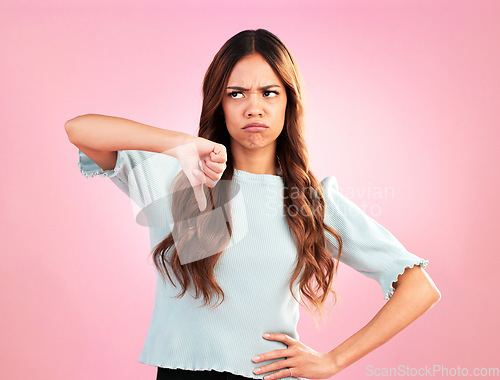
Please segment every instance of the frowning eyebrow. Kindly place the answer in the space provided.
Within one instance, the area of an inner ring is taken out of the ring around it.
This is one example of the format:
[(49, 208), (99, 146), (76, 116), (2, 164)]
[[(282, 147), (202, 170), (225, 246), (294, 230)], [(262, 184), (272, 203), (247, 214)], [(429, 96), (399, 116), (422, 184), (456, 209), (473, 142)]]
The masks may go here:
[[(242, 91), (248, 91), (250, 90), (242, 87), (236, 86), (229, 86), (231, 87), (227, 87), (227, 89), (232, 89)], [(274, 84), (270, 85), (264, 86), (260, 88), (258, 89), (260, 90), (267, 90), (274, 87), (281, 87), (281, 86)]]

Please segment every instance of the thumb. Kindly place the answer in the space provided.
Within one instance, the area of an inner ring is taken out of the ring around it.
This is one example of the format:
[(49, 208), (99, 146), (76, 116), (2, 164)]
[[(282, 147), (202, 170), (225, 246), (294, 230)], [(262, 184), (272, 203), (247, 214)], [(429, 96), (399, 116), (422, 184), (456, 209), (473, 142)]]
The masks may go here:
[(201, 178), (200, 179), (201, 174), (197, 169), (193, 169), (193, 173), (199, 181), (201, 183), (192, 185), (195, 197), (197, 201), (200, 211), (204, 211), (207, 207), (207, 203), (203, 185), (204, 183)]
[(201, 185), (197, 185), (193, 188), (196, 200), (197, 200), (200, 211), (204, 211), (205, 210), (207, 206), (206, 197), (204, 191), (203, 184), (199, 184)]

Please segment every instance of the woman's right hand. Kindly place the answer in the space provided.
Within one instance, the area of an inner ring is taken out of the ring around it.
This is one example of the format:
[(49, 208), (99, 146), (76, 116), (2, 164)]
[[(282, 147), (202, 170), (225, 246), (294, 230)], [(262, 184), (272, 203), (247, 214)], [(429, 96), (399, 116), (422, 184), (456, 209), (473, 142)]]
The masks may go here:
[(226, 167), (227, 157), (226, 147), (223, 145), (204, 138), (189, 135), (185, 142), (175, 148), (175, 156), (193, 188), (195, 196), (201, 211), (205, 210), (207, 204), (203, 186), (205, 184), (210, 187), (214, 187), (220, 178)]

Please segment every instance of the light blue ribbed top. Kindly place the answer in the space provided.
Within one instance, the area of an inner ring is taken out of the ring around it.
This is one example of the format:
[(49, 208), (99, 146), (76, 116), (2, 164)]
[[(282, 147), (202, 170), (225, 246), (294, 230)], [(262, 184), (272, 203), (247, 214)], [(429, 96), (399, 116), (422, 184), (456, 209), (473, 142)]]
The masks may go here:
[[(299, 319), (299, 305), (290, 293), (289, 284), (296, 263), (297, 249), (288, 227), (283, 207), (283, 178), (275, 175), (251, 173), (235, 169), (230, 204), (233, 234), (229, 245), (220, 257), (214, 269), (215, 278), (225, 293), (225, 300), (216, 308), (203, 307), (203, 297), (195, 299), (192, 285), (182, 298), (175, 298), (181, 288), (171, 271), (171, 278), (177, 286), (162, 281), (158, 272), (154, 309), (143, 349), (138, 361), (148, 365), (172, 368), (225, 371), (250, 378), (259, 379), (276, 371), (255, 375), (253, 370), (276, 360), (255, 363), (251, 360), (255, 355), (286, 347), (283, 342), (267, 340), (261, 336), (267, 332), (284, 333), (298, 340), (297, 324)], [(321, 181), (325, 195), (325, 223), (334, 228), (342, 237), (343, 247), (340, 261), (380, 283), (385, 299), (389, 299), (394, 291), (392, 284), (405, 268), (419, 265), (424, 268), (429, 262), (410, 252), (386, 229), (340, 192), (335, 176), (329, 176)], [(114, 170), (103, 170), (79, 149), (78, 166), (85, 177), (108, 177), (130, 198), (136, 221), (149, 228), (151, 250), (170, 233), (173, 222), (171, 214), (171, 195), (169, 188), (174, 178), (182, 169), (176, 158), (155, 152), (136, 150), (119, 150)], [(328, 249), (334, 257), (339, 244), (330, 233), (325, 232), (327, 240), (332, 246)], [(296, 298), (301, 299), (297, 278), (292, 288)], [(286, 377), (296, 379), (307, 379), (299, 377)]]

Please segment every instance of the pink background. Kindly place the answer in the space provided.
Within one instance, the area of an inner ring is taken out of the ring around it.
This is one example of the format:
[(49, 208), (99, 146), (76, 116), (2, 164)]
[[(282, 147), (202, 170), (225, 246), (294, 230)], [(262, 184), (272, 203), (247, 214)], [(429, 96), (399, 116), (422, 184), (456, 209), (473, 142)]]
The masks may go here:
[[(45, 2), (4, 0), (0, 8), (0, 93), (2, 108), (2, 133), (0, 155), (2, 162), (1, 213), (5, 219), (1, 233), (0, 306), (0, 366), (3, 379), (77, 379), (155, 379), (156, 368), (138, 362), (153, 308), (156, 279), (150, 253), (148, 229), (135, 223), (128, 198), (107, 178), (84, 179), (77, 166), (77, 148), (68, 141), (64, 128), (65, 121), (80, 114), (97, 113), (124, 117), (159, 127), (196, 134), (200, 114), (202, 78), (213, 56), (226, 40), (241, 30), (264, 27), (279, 36), (291, 50), (302, 72), (305, 86), (308, 147), (313, 169), (320, 180), (329, 174), (337, 177), (341, 190), (389, 230), (412, 252), (431, 261), (427, 269), (443, 295), (439, 303), (400, 334), (335, 377), (339, 379), (364, 379), (366, 367), (419, 367), (438, 365), (450, 368), (498, 367), (498, 269), (499, 193), (498, 162), (500, 62), (499, 1), (367, 1), (353, 0), (309, 2), (289, 1), (190, 1), (170, 6), (161, 1), (49, 1)], [(299, 325), (300, 340), (317, 351), (328, 352), (367, 323), (385, 303), (379, 284), (342, 265), (336, 287), (341, 299), (318, 332), (304, 308)], [(390, 189), (382, 198), (376, 196), (377, 189)]]

